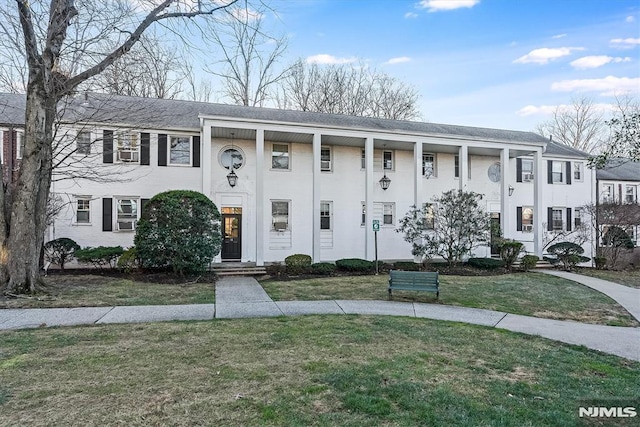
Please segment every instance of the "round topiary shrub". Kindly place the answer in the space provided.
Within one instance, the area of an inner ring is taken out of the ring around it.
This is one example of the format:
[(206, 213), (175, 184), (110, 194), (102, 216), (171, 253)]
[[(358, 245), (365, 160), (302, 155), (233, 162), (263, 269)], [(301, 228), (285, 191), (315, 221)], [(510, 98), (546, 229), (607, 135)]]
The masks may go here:
[(76, 250), (80, 250), (80, 246), (73, 240), (69, 238), (60, 238), (47, 242), (44, 246), (45, 257), (52, 263), (59, 265), (60, 269), (64, 270), (65, 263), (73, 258)]
[(304, 254), (295, 254), (289, 256), (285, 258), (285, 264), (287, 269), (287, 273), (293, 275), (301, 274), (306, 273), (310, 269), (312, 262), (311, 256)]
[(215, 256), (220, 252), (222, 239), (220, 229), (221, 216), (215, 204), (202, 193), (186, 190), (174, 190), (161, 193), (150, 199), (146, 204), (138, 224), (134, 241), (137, 253), (143, 267), (171, 267), (174, 273), (181, 274), (203, 272)]
[(330, 275), (334, 273), (336, 269), (336, 265), (335, 265), (331, 263), (321, 262), (323, 263), (315, 263), (311, 265), (311, 271), (313, 274), (324, 275)]

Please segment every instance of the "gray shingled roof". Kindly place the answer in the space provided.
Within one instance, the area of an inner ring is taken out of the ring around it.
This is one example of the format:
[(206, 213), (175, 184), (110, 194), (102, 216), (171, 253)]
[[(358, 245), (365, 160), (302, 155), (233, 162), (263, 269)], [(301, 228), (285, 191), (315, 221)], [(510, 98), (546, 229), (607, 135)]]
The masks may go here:
[(635, 181), (640, 181), (640, 161), (633, 161), (626, 159), (611, 159), (603, 169), (597, 169), (596, 174), (597, 180)]
[(544, 154), (552, 156), (583, 158), (589, 157), (589, 154), (580, 150), (574, 148), (567, 145), (551, 141), (547, 143), (546, 149)]
[[(175, 100), (130, 97), (91, 93), (77, 96), (65, 109), (64, 119), (71, 122), (85, 120), (93, 122), (138, 126), (142, 123), (148, 128), (179, 128), (196, 130), (200, 128), (199, 115), (317, 125), (343, 128), (415, 133), (429, 135), (448, 135), (509, 142), (538, 143), (547, 143), (546, 138), (532, 132), (462, 126), (410, 121), (400, 121), (363, 117), (242, 106)], [(0, 94), (0, 115), (0, 124), (19, 124), (25, 119), (17, 113), (25, 107), (24, 95)]]

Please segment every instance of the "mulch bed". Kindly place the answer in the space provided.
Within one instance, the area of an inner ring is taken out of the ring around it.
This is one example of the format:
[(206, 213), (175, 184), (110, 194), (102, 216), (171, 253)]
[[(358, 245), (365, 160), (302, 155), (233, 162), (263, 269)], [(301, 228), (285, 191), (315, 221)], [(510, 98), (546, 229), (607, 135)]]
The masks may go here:
[(216, 274), (209, 272), (199, 275), (187, 275), (183, 276), (177, 275), (169, 270), (138, 270), (130, 272), (126, 272), (116, 269), (104, 269), (102, 270), (94, 268), (75, 268), (66, 270), (50, 269), (46, 277), (87, 275), (125, 279), (139, 282), (169, 284), (202, 283), (214, 283), (216, 280)]

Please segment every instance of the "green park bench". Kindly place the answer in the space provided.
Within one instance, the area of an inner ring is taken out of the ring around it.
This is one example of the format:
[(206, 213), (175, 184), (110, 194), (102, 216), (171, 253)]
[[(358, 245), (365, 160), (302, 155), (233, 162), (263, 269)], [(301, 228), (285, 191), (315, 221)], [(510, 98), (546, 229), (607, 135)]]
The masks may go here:
[(392, 297), (392, 290), (426, 291), (432, 292), (436, 292), (436, 299), (439, 299), (439, 285), (438, 272), (426, 272), (404, 271), (391, 270), (388, 289), (390, 300)]

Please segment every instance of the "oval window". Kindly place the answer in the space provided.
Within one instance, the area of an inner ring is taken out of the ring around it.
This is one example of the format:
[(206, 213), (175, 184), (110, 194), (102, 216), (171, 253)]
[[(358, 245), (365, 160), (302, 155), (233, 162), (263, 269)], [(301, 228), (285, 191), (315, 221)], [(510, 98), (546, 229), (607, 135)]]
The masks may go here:
[(231, 169), (232, 166), (234, 170), (235, 169), (239, 169), (244, 163), (244, 156), (242, 152), (235, 148), (227, 148), (222, 151), (220, 157), (220, 164), (227, 169)]

